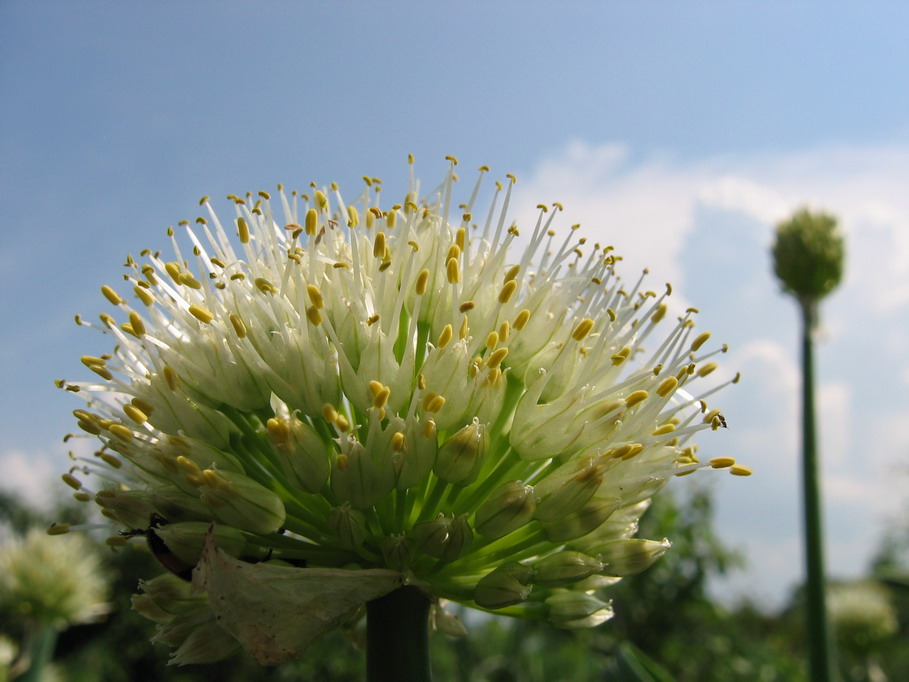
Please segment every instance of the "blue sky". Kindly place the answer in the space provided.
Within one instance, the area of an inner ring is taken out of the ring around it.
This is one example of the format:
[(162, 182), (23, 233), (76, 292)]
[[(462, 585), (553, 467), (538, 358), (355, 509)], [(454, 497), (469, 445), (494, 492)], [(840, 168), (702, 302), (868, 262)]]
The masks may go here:
[(894, 3), (596, 3), (158, 2), (153, 9), (136, 3), (5, 0), (0, 7), (0, 182), (5, 198), (0, 227), (0, 373), (0, 460), (6, 484), (35, 494), (66, 465), (61, 435), (72, 429), (73, 400), (53, 388), (52, 379), (76, 375), (79, 355), (98, 352), (96, 337), (71, 323), (75, 313), (93, 317), (106, 308), (98, 287), (118, 280), (125, 253), (164, 246), (165, 226), (196, 217), (198, 197), (335, 181), (355, 193), (364, 174), (382, 177), (390, 193), (404, 188), (408, 152), (428, 184), (440, 177), (450, 153), (467, 168), (488, 164), (499, 178), (512, 171), (519, 178), (515, 218), (528, 221), (538, 202), (562, 201), (566, 225), (578, 221), (599, 240), (615, 244), (626, 259), (628, 278), (649, 264), (656, 285), (672, 280), (680, 301), (700, 307), (702, 324), (733, 347), (724, 364), (746, 378), (722, 399), (731, 429), (701, 445), (708, 454), (733, 454), (756, 468), (751, 480), (714, 477), (723, 537), (748, 553), (750, 568), (723, 589), (778, 603), (800, 574), (798, 505), (796, 314), (771, 278), (767, 252), (773, 223), (804, 203), (840, 214), (849, 242), (849, 269), (843, 287), (826, 305), (819, 354), (830, 573), (856, 576), (876, 547), (883, 522), (905, 514), (907, 443), (900, 433), (909, 416), (909, 200), (905, 199), (909, 165), (909, 7)]

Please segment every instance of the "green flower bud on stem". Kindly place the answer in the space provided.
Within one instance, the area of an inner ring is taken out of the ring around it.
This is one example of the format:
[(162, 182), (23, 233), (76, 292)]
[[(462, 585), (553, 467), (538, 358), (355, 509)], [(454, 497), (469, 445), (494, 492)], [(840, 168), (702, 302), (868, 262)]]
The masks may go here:
[(547, 587), (561, 587), (575, 583), (603, 570), (603, 563), (597, 559), (576, 551), (566, 550), (545, 557), (534, 564), (535, 571), (532, 582), (536, 585)]
[(475, 418), (471, 423), (463, 427), (444, 443), (439, 450), (433, 471), (439, 478), (450, 483), (462, 485), (468, 485), (475, 480), (484, 461), (488, 447), (488, 436), (486, 427)]
[(533, 576), (533, 569), (518, 562), (509, 562), (501, 565), (479, 580), (474, 591), (474, 600), (479, 606), (489, 609), (499, 609), (526, 601), (530, 594), (531, 588), (528, 584)]
[(536, 500), (533, 487), (528, 485), (524, 485), (519, 481), (508, 481), (501, 486), (486, 499), (477, 510), (475, 517), (475, 526), (479, 534), (491, 539), (496, 539), (504, 536), (525, 525), (532, 520), (536, 507)]
[(544, 602), (549, 607), (547, 617), (554, 624), (560, 627), (573, 628), (586, 628), (601, 624), (613, 616), (613, 612), (610, 604), (600, 600), (591, 594), (564, 589), (556, 589)]
[(844, 268), (845, 250), (844, 239), (837, 226), (836, 218), (824, 212), (814, 213), (802, 208), (789, 219), (778, 224), (776, 232), (776, 240), (772, 248), (774, 271), (781, 282), (785, 291), (792, 294), (804, 308), (813, 309), (819, 300), (835, 289), (841, 280)]
[(667, 538), (660, 541), (633, 538), (605, 543), (595, 546), (589, 549), (596, 552), (603, 563), (603, 572), (608, 575), (617, 576), (624, 576), (637, 574), (647, 569), (669, 549), (670, 543)]

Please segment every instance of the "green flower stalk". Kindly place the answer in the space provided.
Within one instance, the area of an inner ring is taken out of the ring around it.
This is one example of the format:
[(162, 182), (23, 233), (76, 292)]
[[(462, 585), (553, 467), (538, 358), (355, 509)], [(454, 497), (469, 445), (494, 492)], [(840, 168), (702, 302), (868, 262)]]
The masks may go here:
[(821, 488), (816, 440), (814, 397), (814, 360), (812, 334), (818, 323), (818, 309), (820, 300), (831, 293), (840, 282), (844, 268), (845, 246), (835, 218), (825, 213), (815, 213), (802, 209), (777, 226), (776, 240), (772, 248), (775, 272), (785, 291), (793, 296), (798, 303), (802, 324), (801, 342), (803, 379), (802, 384), (803, 496), (805, 538), (807, 627), (810, 645), (810, 674), (813, 682), (826, 682), (833, 678), (832, 645), (826, 609), (823, 545)]
[[(230, 197), (235, 209), (231, 221), (220, 219), (206, 196), (201, 202), (206, 215), (184, 225), (189, 248), (173, 237), (170, 260), (154, 250), (127, 259), (124, 288), (101, 288), (114, 310), (99, 323), (76, 320), (111, 337), (113, 351), (81, 358), (94, 380), (58, 384), (86, 402), (74, 414), (80, 429), (101, 442), (96, 456), (77, 460), (64, 478), (80, 500), (95, 501), (117, 528), (148, 538), (153, 550), (193, 567), (194, 594), (206, 593), (218, 623), (261, 661), (273, 663), (300, 655), (311, 637), (354, 620), (364, 603), (382, 600), (370, 613), (394, 612), (385, 596), (401, 595), (403, 607), (425, 620), (425, 610), (411, 606), (415, 592), (433, 604), (429, 620), (457, 633), (462, 626), (438, 610), (440, 599), (569, 627), (597, 625), (612, 613), (594, 592), (617, 578), (647, 568), (670, 544), (632, 538), (651, 497), (672, 477), (711, 467), (746, 476), (751, 471), (728, 457), (700, 463), (692, 437), (726, 424), (706, 398), (736, 378), (713, 383), (717, 348), (693, 328), (694, 308), (667, 321), (669, 285), (662, 294), (620, 281), (612, 247), (588, 246), (573, 227), (560, 239), (552, 225), (561, 205), (541, 206), (537, 223), (523, 238), (507, 218), (514, 180), (497, 185), (490, 207), (481, 214), (475, 205), (486, 167), (464, 203), (456, 203), (453, 160), (441, 187), (422, 196), (414, 178), (402, 203), (381, 207), (381, 182), (368, 178), (360, 198), (346, 204), (337, 187)], [(229, 649), (219, 637), (207, 648), (169, 636), (183, 662)]]

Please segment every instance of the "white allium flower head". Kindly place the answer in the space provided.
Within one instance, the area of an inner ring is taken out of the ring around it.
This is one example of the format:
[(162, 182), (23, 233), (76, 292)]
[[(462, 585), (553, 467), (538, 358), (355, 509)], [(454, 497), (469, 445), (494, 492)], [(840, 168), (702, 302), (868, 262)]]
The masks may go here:
[(617, 577), (645, 569), (670, 543), (632, 538), (652, 495), (672, 477), (710, 466), (746, 476), (751, 471), (726, 457), (700, 464), (692, 436), (726, 424), (705, 399), (733, 379), (713, 383), (718, 348), (694, 328), (693, 308), (672, 321), (667, 300), (672, 290), (650, 291), (643, 276), (629, 286), (618, 278), (613, 248), (587, 244), (575, 225), (559, 233), (559, 205), (540, 206), (539, 218), (516, 245), (520, 228), (507, 220), (514, 176), (499, 184), (488, 208), (476, 206), (486, 167), (462, 204), (455, 201), (455, 159), (450, 168), (440, 187), (422, 194), (411, 169), (410, 190), (400, 204), (381, 206), (381, 182), (370, 177), (358, 199), (346, 204), (337, 187), (230, 197), (235, 215), (226, 222), (203, 197), (204, 216), (183, 224), (185, 243), (170, 229), (173, 255), (150, 250), (127, 260), (126, 287), (101, 289), (116, 311), (96, 324), (76, 319), (111, 338), (106, 353), (81, 358), (95, 380), (57, 383), (87, 403), (75, 412), (78, 426), (102, 443), (96, 457), (78, 461), (64, 478), (81, 500), (95, 500), (112, 521), (130, 530), (148, 527), (190, 566), (199, 560), (208, 523), (231, 537), (229, 553), (244, 559), (282, 559), (301, 575), (314, 568), (394, 571), (432, 596), (505, 613), (547, 618), (574, 626), (599, 624), (612, 613), (591, 591)]

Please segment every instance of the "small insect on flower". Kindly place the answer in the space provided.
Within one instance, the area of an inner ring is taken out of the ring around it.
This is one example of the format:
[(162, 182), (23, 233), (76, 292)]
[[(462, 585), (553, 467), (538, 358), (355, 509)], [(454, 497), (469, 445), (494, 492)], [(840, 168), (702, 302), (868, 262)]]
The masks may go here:
[[(368, 177), (361, 195), (347, 203), (336, 185), (228, 196), (234, 216), (225, 220), (204, 197), (204, 215), (168, 230), (172, 256), (150, 249), (126, 260), (126, 290), (102, 287), (107, 312), (96, 323), (77, 318), (109, 338), (101, 352), (82, 357), (86, 381), (57, 383), (86, 404), (73, 412), (79, 429), (102, 446), (63, 477), (81, 501), (94, 501), (126, 535), (145, 536), (158, 561), (180, 577), (205, 573), (212, 608), (231, 608), (213, 621), (224, 622), (259, 598), (256, 613), (285, 611), (295, 595), (337, 594), (338, 613), (325, 614), (323, 627), (333, 627), (364, 602), (410, 582), (431, 597), (513, 616), (548, 619), (561, 627), (591, 627), (612, 616), (608, 604), (592, 594), (623, 576), (645, 569), (669, 548), (668, 541), (633, 538), (652, 497), (674, 477), (719, 468), (741, 477), (751, 472), (730, 458), (701, 464), (693, 437), (727, 426), (723, 415), (706, 400), (731, 382), (715, 361), (727, 348), (711, 346), (709, 333), (695, 330), (695, 308), (670, 313), (672, 288), (649, 290), (645, 275), (626, 285), (615, 270), (621, 261), (611, 246), (589, 245), (575, 224), (559, 236), (560, 204), (541, 205), (535, 224), (519, 229), (508, 217), (515, 177), (496, 183), (489, 207), (478, 206), (487, 167), (458, 204), (454, 157), (440, 186), (425, 194), (413, 176), (401, 202), (388, 204), (379, 179)], [(261, 562), (238, 566), (205, 549), (210, 527), (219, 553)], [(306, 648), (292, 641), (286, 651)]]

